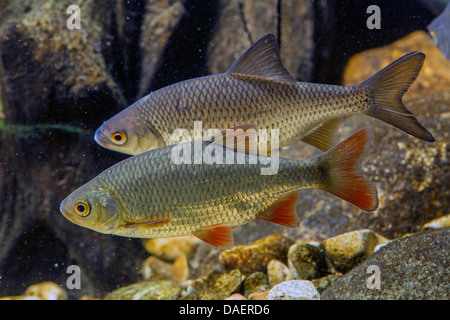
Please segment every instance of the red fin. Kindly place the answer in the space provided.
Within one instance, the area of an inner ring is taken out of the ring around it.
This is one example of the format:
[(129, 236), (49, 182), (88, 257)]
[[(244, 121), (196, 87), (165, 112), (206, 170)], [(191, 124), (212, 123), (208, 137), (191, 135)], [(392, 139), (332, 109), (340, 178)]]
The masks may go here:
[(198, 230), (193, 234), (203, 241), (215, 247), (223, 249), (228, 249), (232, 248), (234, 243), (232, 231), (235, 227), (222, 225), (216, 225), (218, 226), (213, 226)]
[(368, 127), (360, 130), (324, 154), (319, 157), (320, 164), (327, 170), (327, 175), (323, 182), (322, 189), (331, 193), (343, 199), (365, 211), (374, 211), (378, 206), (378, 201), (376, 189), (363, 175), (359, 173), (359, 165), (364, 154), (370, 142), (370, 128)]
[(157, 219), (148, 221), (133, 223), (135, 222), (128, 222), (125, 224), (125, 228), (136, 228), (140, 227), (149, 228), (153, 228), (158, 227), (165, 224), (170, 222), (172, 218), (173, 217), (165, 217), (167, 218)]
[(299, 223), (298, 218), (295, 212), (296, 205), (299, 197), (299, 193), (295, 192), (287, 195), (275, 203), (267, 210), (255, 218), (261, 220), (289, 227), (296, 227)]

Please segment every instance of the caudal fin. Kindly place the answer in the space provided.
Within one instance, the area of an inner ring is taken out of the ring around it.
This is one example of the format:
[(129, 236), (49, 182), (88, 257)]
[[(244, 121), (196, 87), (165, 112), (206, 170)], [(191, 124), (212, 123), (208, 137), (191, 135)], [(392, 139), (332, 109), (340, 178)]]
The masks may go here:
[(318, 165), (325, 170), (326, 174), (321, 184), (321, 189), (329, 192), (343, 199), (365, 211), (372, 211), (378, 208), (378, 201), (376, 188), (359, 171), (359, 166), (371, 140), (370, 131), (370, 126), (360, 130), (322, 155), (318, 159)]
[(416, 137), (429, 142), (436, 141), (429, 131), (423, 127), (410, 111), (406, 108), (402, 102), (402, 97), (416, 79), (424, 62), (425, 56), (423, 53), (416, 51), (405, 55), (390, 64), (362, 83), (358, 86), (369, 88), (373, 95), (373, 99), (374, 105), (367, 114), (384, 121)]

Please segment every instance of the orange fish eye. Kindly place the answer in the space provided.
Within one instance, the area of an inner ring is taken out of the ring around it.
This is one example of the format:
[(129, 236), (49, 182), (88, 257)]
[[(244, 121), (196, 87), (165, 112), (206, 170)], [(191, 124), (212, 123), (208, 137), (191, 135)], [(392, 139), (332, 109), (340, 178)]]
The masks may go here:
[(74, 205), (74, 209), (77, 215), (78, 215), (82, 217), (86, 217), (90, 212), (90, 208), (89, 204), (85, 201), (79, 200), (80, 201), (76, 201)]
[(127, 141), (127, 137), (125, 133), (122, 131), (116, 131), (112, 133), (110, 137), (113, 143), (117, 145), (122, 145)]

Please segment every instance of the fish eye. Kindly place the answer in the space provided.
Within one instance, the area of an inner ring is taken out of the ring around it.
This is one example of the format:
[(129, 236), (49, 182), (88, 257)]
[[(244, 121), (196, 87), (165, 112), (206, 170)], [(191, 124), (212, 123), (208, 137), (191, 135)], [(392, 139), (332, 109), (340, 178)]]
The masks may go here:
[(80, 216), (85, 217), (90, 213), (90, 208), (89, 204), (85, 201), (80, 200), (75, 202), (74, 207), (75, 212)]
[(122, 145), (127, 141), (127, 137), (125, 133), (122, 131), (116, 131), (112, 133), (110, 137), (113, 143), (117, 145)]

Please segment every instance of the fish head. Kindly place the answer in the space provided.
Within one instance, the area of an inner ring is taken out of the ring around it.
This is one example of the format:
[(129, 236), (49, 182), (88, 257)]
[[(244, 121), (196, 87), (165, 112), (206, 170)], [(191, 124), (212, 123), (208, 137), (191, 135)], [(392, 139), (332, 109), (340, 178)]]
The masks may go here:
[(94, 180), (93, 180), (71, 193), (67, 198), (63, 200), (60, 206), (61, 213), (69, 220), (75, 224), (102, 233), (112, 234), (116, 228), (119, 221), (120, 207), (117, 201), (109, 191), (97, 185)]
[(97, 129), (95, 136), (95, 140), (98, 144), (107, 149), (131, 155), (135, 155), (156, 148), (164, 146), (161, 136), (157, 132), (139, 113), (139, 111), (132, 105), (107, 121)]

